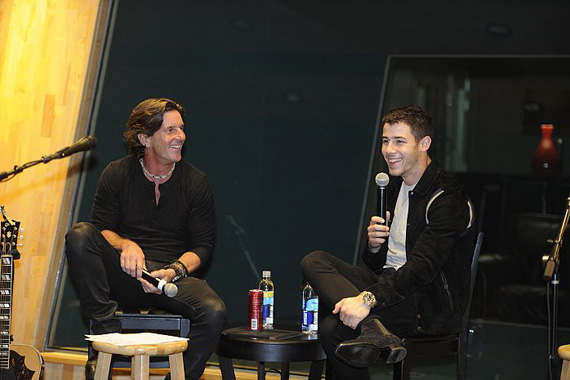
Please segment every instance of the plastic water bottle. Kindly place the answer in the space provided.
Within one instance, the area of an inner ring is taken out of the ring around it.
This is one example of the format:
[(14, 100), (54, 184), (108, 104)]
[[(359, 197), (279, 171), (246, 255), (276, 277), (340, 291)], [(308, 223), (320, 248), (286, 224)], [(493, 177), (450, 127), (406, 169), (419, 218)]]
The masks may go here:
[(319, 305), (318, 297), (314, 291), (310, 284), (307, 283), (303, 290), (303, 302), (302, 306), (303, 311), (302, 326), (302, 332), (306, 334), (316, 334), (318, 331), (318, 303)]
[(263, 302), (262, 311), (263, 329), (273, 329), (274, 319), (274, 285), (271, 279), (271, 272), (265, 269), (262, 273), (262, 279), (259, 285), (259, 289), (263, 291)]

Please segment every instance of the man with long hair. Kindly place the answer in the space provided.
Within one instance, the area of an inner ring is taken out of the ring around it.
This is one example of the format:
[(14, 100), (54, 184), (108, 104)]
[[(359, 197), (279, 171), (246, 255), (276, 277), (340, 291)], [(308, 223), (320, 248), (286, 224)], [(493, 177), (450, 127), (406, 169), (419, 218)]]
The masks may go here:
[[(224, 303), (201, 277), (213, 251), (215, 238), (215, 213), (213, 193), (206, 174), (196, 167), (182, 160), (182, 148), (186, 138), (183, 107), (172, 100), (161, 98), (144, 100), (134, 108), (128, 120), (125, 134), (128, 156), (111, 163), (105, 168), (98, 181), (92, 211), (92, 223), (79, 223), (66, 235), (66, 251), (70, 275), (78, 290), (82, 312), (90, 320), (94, 334), (120, 332), (120, 324), (115, 315), (118, 306), (157, 307), (185, 316), (191, 320), (188, 349), (184, 354), (186, 380), (197, 380), (203, 372), (206, 362), (215, 348), (226, 320)], [(147, 270), (151, 276), (177, 285), (178, 293), (171, 299), (142, 277), (142, 270)], [(86, 379), (93, 379), (96, 360), (93, 356), (86, 366)]]

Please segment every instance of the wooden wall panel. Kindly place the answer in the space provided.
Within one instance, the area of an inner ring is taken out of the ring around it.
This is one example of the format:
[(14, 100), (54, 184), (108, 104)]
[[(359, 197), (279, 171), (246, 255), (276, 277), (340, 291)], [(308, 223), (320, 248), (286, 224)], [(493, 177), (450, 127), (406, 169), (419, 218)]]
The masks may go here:
[[(88, 110), (93, 98), (95, 79), (109, 0), (0, 0), (0, 173), (52, 153), (72, 143), (79, 137), (85, 134)], [(12, 317), (12, 331), (15, 341), (41, 347), (45, 336), (49, 310), (54, 294), (55, 281), (62, 252), (63, 235), (69, 219), (69, 212), (80, 163), (80, 154), (70, 158), (37, 165), (21, 173), (9, 181), (0, 183), (0, 205), (4, 205), (10, 218), (20, 220), (25, 230), (24, 246), (20, 249), (22, 257), (16, 264)]]

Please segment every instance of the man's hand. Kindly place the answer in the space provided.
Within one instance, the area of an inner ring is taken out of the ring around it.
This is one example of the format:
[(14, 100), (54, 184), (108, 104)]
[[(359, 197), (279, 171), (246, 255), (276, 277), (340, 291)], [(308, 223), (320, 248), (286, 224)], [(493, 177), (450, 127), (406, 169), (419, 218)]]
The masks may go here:
[(368, 237), (368, 248), (371, 252), (375, 253), (379, 251), (381, 245), (385, 243), (387, 239), (390, 234), (388, 226), (383, 224), (387, 224), (390, 219), (390, 212), (387, 212), (386, 221), (382, 218), (378, 216), (371, 217), (369, 226), (367, 227)]
[(142, 275), (142, 271), (145, 267), (145, 256), (142, 250), (139, 245), (132, 241), (124, 239), (122, 246), (121, 244), (120, 262), (122, 270), (131, 276), (140, 279)]
[[(168, 284), (171, 280), (175, 275), (175, 271), (172, 269), (161, 269), (151, 272), (150, 271), (150, 275), (155, 278), (166, 281)], [(147, 293), (162, 294), (162, 291), (141, 277), (141, 278), (137, 279), (141, 282), (144, 292)]]
[(370, 307), (365, 303), (360, 295), (357, 296), (345, 298), (336, 303), (334, 310), (331, 312), (334, 314), (339, 314), (339, 319), (347, 326), (355, 330), (358, 325), (370, 312)]
[(145, 256), (139, 245), (133, 241), (122, 237), (115, 232), (110, 230), (102, 230), (101, 232), (105, 239), (115, 248), (120, 252), (120, 264), (123, 271), (131, 276), (135, 278), (141, 278), (143, 269), (145, 268)]

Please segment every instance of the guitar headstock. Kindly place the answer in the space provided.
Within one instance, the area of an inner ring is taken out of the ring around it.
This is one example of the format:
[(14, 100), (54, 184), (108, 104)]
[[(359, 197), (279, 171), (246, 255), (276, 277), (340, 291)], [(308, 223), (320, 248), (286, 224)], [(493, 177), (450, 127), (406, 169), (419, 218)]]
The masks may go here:
[(4, 220), (0, 222), (0, 250), (3, 255), (7, 254), (12, 255), (14, 259), (18, 259), (20, 255), (17, 250), (18, 244), (18, 235), (20, 224), (20, 222), (12, 220), (6, 215), (5, 211), (4, 206), (0, 206), (0, 212)]

